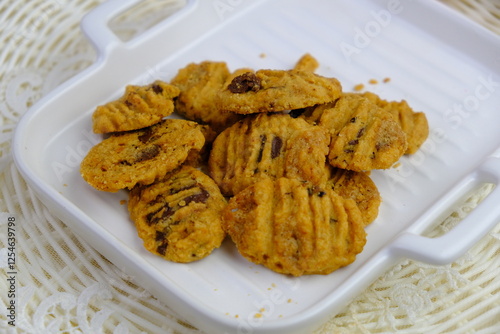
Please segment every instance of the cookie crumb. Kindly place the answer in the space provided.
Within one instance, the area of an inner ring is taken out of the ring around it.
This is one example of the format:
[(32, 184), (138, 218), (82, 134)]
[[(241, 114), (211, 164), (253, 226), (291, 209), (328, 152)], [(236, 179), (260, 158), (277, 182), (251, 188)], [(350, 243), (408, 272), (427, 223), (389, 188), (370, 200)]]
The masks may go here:
[(370, 83), (368, 84), (374, 84), (372, 85), (377, 84), (378, 84), (378, 80), (374, 79), (370, 79), (368, 82)]
[(262, 53), (258, 56), (261, 58), (266, 58), (267, 57), (266, 53)]
[(387, 77), (383, 79), (383, 83), (387, 83), (391, 81), (391, 78)]
[(125, 205), (127, 201), (125, 200), (120, 200), (120, 205)]
[(365, 87), (364, 84), (358, 84), (354, 86), (354, 91), (362, 91), (364, 88)]

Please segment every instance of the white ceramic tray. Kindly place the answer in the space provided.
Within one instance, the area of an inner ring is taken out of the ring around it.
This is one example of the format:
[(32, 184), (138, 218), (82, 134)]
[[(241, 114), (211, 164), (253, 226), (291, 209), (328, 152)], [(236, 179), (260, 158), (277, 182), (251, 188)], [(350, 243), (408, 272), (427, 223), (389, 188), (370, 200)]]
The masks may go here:
[[(140, 1), (134, 0), (113, 0), (103, 4), (84, 18), (82, 28), (97, 49), (98, 57), (95, 64), (54, 91), (34, 106), (22, 119), (16, 131), (13, 146), (14, 158), (23, 175), (45, 204), (69, 226), (166, 304), (202, 330), (215, 333), (304, 333), (318, 327), (403, 256), (440, 265), (450, 262), (464, 253), (500, 220), (500, 186), (496, 188), (465, 220), (444, 236), (433, 239), (422, 236), (426, 229), (449, 212), (453, 204), (484, 182), (499, 184), (500, 160), (493, 156), (500, 146), (500, 73), (500, 39), (434, 1), (391, 1), (271, 0), (247, 1), (241, 0), (189, 1), (183, 9), (145, 33), (126, 42), (121, 41), (107, 25), (111, 19)], [(377, 220), (367, 228), (368, 240), (365, 249), (353, 264), (326, 276), (286, 277), (249, 263), (240, 256), (229, 241), (207, 258), (192, 264), (170, 263), (145, 251), (121, 200), (127, 198), (124, 193), (111, 194), (93, 190), (79, 175), (79, 163), (90, 147), (102, 139), (91, 132), (91, 114), (96, 106), (120, 96), (126, 84), (146, 84), (158, 78), (168, 80), (186, 63), (207, 60), (225, 60), (232, 70), (241, 67), (289, 69), (304, 52), (311, 52), (321, 63), (318, 73), (339, 78), (347, 91), (359, 82), (388, 99), (406, 99), (415, 109), (426, 111), (432, 134), (419, 152), (412, 156), (402, 158), (398, 168), (371, 174), (384, 199)], [(390, 82), (368, 85), (368, 79), (391, 78)]]

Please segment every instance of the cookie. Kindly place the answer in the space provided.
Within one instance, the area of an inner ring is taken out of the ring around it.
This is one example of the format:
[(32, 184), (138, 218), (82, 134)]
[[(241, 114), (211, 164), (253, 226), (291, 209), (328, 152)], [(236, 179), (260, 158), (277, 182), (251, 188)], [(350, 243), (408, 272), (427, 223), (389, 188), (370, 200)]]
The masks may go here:
[(145, 249), (170, 261), (185, 263), (201, 259), (209, 255), (212, 251), (220, 246), (225, 236), (222, 226), (221, 214), (227, 203), (212, 179), (197, 169), (190, 166), (184, 166), (168, 174), (165, 178), (150, 185), (138, 185), (130, 191), (129, 196), (128, 208), (131, 218), (135, 223), (139, 237), (143, 240)]
[(229, 200), (228, 204), (223, 213), (223, 226), (235, 243), (240, 254), (251, 262), (262, 265), (276, 272), (296, 276), (311, 274), (328, 274), (339, 268), (350, 264), (363, 249), (366, 239), (363, 220), (359, 209), (352, 199), (345, 199), (336, 193), (329, 187), (322, 188), (309, 183), (287, 178), (280, 178), (276, 180), (264, 179), (245, 189)]
[(309, 72), (315, 72), (318, 67), (319, 67), (319, 63), (316, 58), (314, 58), (311, 54), (307, 53), (306, 53), (298, 60), (293, 69), (295, 70)]
[(93, 130), (96, 133), (105, 133), (129, 131), (144, 128), (155, 124), (159, 122), (165, 117), (173, 113), (174, 109), (174, 104), (173, 99), (178, 96), (180, 92), (178, 88), (158, 80), (151, 84), (146, 86), (138, 86), (130, 85), (126, 87), (125, 94), (119, 99), (97, 107), (92, 116)]
[(228, 112), (221, 112), (215, 104), (214, 100), (216, 95), (230, 76), (230, 72), (225, 62), (204, 61), (200, 63), (192, 63), (179, 70), (176, 76), (169, 82), (180, 89), (179, 97), (175, 101), (175, 106), (176, 112), (187, 119), (201, 123), (210, 125), (214, 131), (219, 132), (238, 121), (243, 116)]
[(326, 168), (326, 158), (330, 137), (326, 129), (308, 124), (304, 119), (294, 119), (285, 114), (258, 114), (245, 118), (219, 134), (213, 144), (209, 159), (209, 168), (210, 174), (219, 186), (223, 194), (230, 196), (263, 178), (278, 178), (284, 176), (312, 182), (318, 184), (327, 180)]
[(139, 130), (113, 135), (105, 139), (91, 149), (81, 163), (80, 169), (82, 177), (91, 185), (98, 190), (113, 192), (126, 188), (130, 189), (138, 183), (143, 184), (150, 184), (162, 177), (168, 172), (176, 168), (183, 163), (193, 150), (197, 151), (201, 150), (205, 142), (205, 138), (198, 124), (190, 121), (175, 119), (167, 119), (151, 127)]
[(334, 102), (307, 109), (301, 116), (311, 123), (325, 127), (330, 131), (332, 138), (330, 145), (329, 162), (334, 167), (356, 171), (367, 171), (375, 169), (388, 169), (407, 151), (407, 145), (406, 135), (397, 122), (389, 112), (383, 110), (366, 98), (357, 94), (347, 93)]
[(366, 92), (362, 95), (369, 99), (382, 109), (392, 114), (395, 120), (396, 119), (407, 136), (408, 146), (405, 154), (412, 154), (416, 152), (427, 138), (429, 134), (429, 128), (428, 121), (425, 114), (422, 112), (415, 112), (408, 104), (405, 100), (397, 101), (389, 101), (381, 99), (378, 95), (370, 92)]
[(365, 226), (368, 225), (376, 219), (378, 215), (380, 205), (382, 200), (377, 187), (368, 174), (364, 172), (358, 172), (335, 168), (332, 168), (331, 175), (326, 185), (326, 186), (331, 188), (342, 197), (353, 199), (356, 203), (362, 215)]
[(215, 100), (219, 110), (229, 112), (233, 112), (241, 114), (247, 114), (267, 112), (278, 112), (287, 110), (298, 109), (330, 102), (338, 98), (341, 93), (341, 85), (337, 79), (323, 77), (310, 72), (293, 70), (260, 70), (256, 72), (247, 72), (236, 77), (218, 93)]
[(206, 170), (208, 166), (208, 160), (210, 152), (211, 151), (213, 142), (217, 136), (217, 133), (208, 125), (201, 125), (200, 123), (199, 129), (204, 134), (205, 142), (201, 150), (191, 150), (188, 156), (183, 164), (188, 165)]

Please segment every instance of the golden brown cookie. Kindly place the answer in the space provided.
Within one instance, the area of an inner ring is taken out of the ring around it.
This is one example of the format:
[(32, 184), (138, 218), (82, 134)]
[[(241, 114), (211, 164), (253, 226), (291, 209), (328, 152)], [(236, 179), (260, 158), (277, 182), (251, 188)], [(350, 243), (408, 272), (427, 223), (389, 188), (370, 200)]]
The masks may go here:
[(345, 198), (350, 198), (354, 200), (358, 206), (361, 212), (365, 226), (374, 221), (378, 215), (380, 205), (382, 200), (379, 192), (375, 184), (368, 174), (364, 172), (358, 172), (335, 168), (332, 168), (332, 174), (326, 185), (330, 187), (341, 196)]
[(408, 104), (405, 100), (397, 101), (389, 101), (381, 99), (378, 95), (370, 92), (366, 92), (362, 95), (367, 98), (379, 106), (379, 107), (393, 115), (394, 119), (396, 119), (407, 136), (408, 146), (406, 154), (411, 154), (415, 153), (427, 138), (429, 133), (429, 127), (427, 119), (423, 112), (415, 112)]
[(177, 119), (167, 119), (149, 128), (114, 135), (104, 140), (92, 148), (82, 162), (80, 169), (82, 177), (91, 185), (98, 190), (114, 192), (126, 188), (130, 189), (138, 183), (143, 184), (150, 184), (162, 177), (168, 172), (182, 164), (193, 150), (198, 151), (204, 146), (205, 138), (198, 124), (194, 122)]
[(174, 104), (173, 99), (179, 95), (179, 88), (158, 80), (151, 84), (146, 86), (136, 86), (130, 85), (126, 87), (125, 94), (119, 99), (97, 107), (92, 116), (93, 130), (96, 133), (106, 133), (128, 131), (144, 128), (155, 124), (159, 122), (165, 117), (173, 113), (174, 109)]
[(176, 112), (186, 118), (204, 124), (210, 125), (214, 131), (219, 132), (239, 120), (243, 116), (228, 112), (221, 112), (217, 107), (214, 100), (216, 95), (222, 88), (224, 84), (230, 75), (228, 68), (225, 62), (219, 62), (206, 61), (199, 63), (192, 63), (179, 70), (176, 76), (169, 82), (180, 89), (180, 94), (175, 103)]
[(311, 72), (315, 72), (318, 67), (319, 67), (319, 63), (316, 58), (315, 58), (311, 55), (312, 54), (306, 53), (298, 60), (293, 69), (295, 70), (302, 71)]
[(139, 236), (144, 242), (144, 247), (149, 251), (171, 261), (185, 263), (201, 259), (209, 255), (216, 248), (220, 246), (225, 236), (221, 222), (221, 214), (227, 203), (212, 179), (197, 169), (189, 166), (184, 166), (168, 174), (165, 178), (150, 185), (138, 185), (130, 191), (128, 207), (132, 219), (135, 223)]
[(323, 77), (310, 72), (291, 70), (260, 70), (256, 72), (248, 72), (237, 76), (216, 95), (216, 103), (219, 110), (225, 111), (229, 111), (241, 114), (247, 114), (267, 112), (276, 112), (294, 109), (298, 109), (330, 102), (338, 98), (341, 93), (341, 85), (337, 79)]
[(208, 167), (208, 160), (212, 146), (213, 142), (217, 136), (217, 133), (208, 125), (200, 125), (200, 129), (203, 134), (205, 138), (205, 142), (201, 150), (191, 150), (188, 156), (183, 164), (188, 165), (195, 167), (204, 169), (205, 172)]
[(336, 193), (329, 187), (322, 188), (309, 183), (287, 178), (281, 178), (276, 180), (264, 179), (245, 189), (230, 200), (224, 212), (224, 227), (235, 243), (239, 251), (246, 259), (257, 264), (261, 264), (276, 272), (297, 276), (309, 274), (328, 274), (337, 269), (353, 262), (355, 258), (363, 249), (366, 239), (363, 220), (358, 207), (352, 199), (345, 199)]
[(330, 137), (326, 129), (308, 124), (305, 120), (292, 118), (285, 114), (259, 114), (245, 118), (219, 134), (214, 142), (209, 159), (209, 168), (210, 174), (214, 179), (221, 189), (222, 193), (228, 196), (234, 195), (246, 187), (264, 178), (278, 178), (284, 176), (312, 182), (316, 184), (326, 181), (328, 176), (326, 172), (327, 166), (326, 159)]
[(357, 171), (366, 171), (374, 169), (388, 169), (405, 153), (407, 146), (406, 135), (391, 114), (383, 110), (366, 98), (358, 94), (343, 94), (341, 98), (332, 103), (321, 105), (307, 110), (301, 117), (314, 124), (325, 127), (331, 132), (332, 140), (330, 144), (329, 163), (335, 167)]

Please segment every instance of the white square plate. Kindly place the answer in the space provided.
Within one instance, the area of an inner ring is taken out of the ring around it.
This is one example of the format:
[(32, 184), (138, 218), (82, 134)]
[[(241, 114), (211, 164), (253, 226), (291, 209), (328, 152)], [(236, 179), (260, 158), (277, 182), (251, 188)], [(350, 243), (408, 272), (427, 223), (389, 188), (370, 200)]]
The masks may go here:
[[(448, 263), (461, 255), (492, 228), (500, 220), (500, 192), (497, 187), (470, 215), (448, 234), (434, 240), (420, 236), (430, 225), (448, 212), (451, 205), (483, 182), (499, 184), (500, 160), (492, 156), (500, 146), (500, 39), (434, 1), (386, 0), (332, 1), (328, 0), (190, 1), (181, 11), (126, 43), (118, 39), (107, 25), (110, 19), (135, 4), (137, 0), (111, 0), (96, 9), (82, 21), (82, 28), (97, 49), (99, 56), (95, 64), (45, 97), (24, 116), (16, 130), (13, 148), (16, 163), (26, 180), (50, 209), (110, 260), (133, 276), (157, 297), (202, 330), (217, 333), (303, 333), (318, 327), (403, 256), (434, 263)], [(379, 218), (367, 228), (368, 242), (354, 263), (329, 275), (293, 278), (277, 274), (243, 259), (229, 240), (207, 258), (192, 264), (170, 263), (145, 251), (121, 200), (127, 198), (124, 192), (113, 194), (96, 191), (84, 182), (79, 173), (79, 163), (90, 148), (103, 138), (91, 132), (91, 115), (96, 106), (119, 97), (127, 84), (147, 84), (156, 79), (170, 80), (187, 63), (207, 60), (226, 61), (231, 69), (242, 67), (288, 69), (307, 51), (320, 61), (319, 75), (338, 77), (347, 92), (360, 82), (386, 99), (406, 99), (414, 109), (425, 111), (430, 124), (431, 134), (418, 153), (401, 158), (400, 167), (371, 173), (383, 197)], [(378, 85), (368, 85), (369, 79), (378, 79)]]

